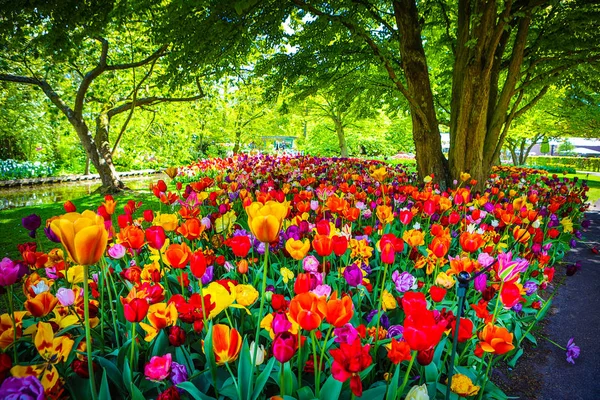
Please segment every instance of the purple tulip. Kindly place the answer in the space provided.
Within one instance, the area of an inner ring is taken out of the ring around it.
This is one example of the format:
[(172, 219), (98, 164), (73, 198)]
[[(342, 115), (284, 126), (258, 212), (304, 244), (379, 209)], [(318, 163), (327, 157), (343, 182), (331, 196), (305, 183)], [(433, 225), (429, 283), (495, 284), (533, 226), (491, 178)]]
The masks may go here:
[[(171, 367), (171, 373), (169, 377), (173, 385), (177, 386), (176, 385), (180, 383), (188, 381), (188, 373), (185, 366), (176, 362), (172, 362)], [(182, 389), (178, 389), (178, 391), (182, 391)]]
[(575, 363), (574, 359), (578, 358), (580, 354), (580, 350), (579, 346), (576, 346), (574, 342), (574, 338), (570, 338), (567, 344), (566, 351), (566, 359), (569, 363), (574, 364), (576, 364)]
[(45, 398), (44, 393), (44, 388), (36, 376), (28, 376), (23, 378), (10, 377), (5, 380), (0, 387), (0, 398), (7, 400), (42, 400)]
[(27, 216), (22, 219), (22, 226), (26, 229), (30, 231), (28, 235), (32, 238), (36, 238), (36, 230), (40, 227), (41, 223), (41, 217), (35, 214), (30, 214), (32, 215)]
[(358, 266), (354, 264), (351, 265), (345, 268), (343, 275), (344, 275), (344, 279), (347, 281), (348, 285), (355, 287), (362, 283), (363, 276), (362, 272)]

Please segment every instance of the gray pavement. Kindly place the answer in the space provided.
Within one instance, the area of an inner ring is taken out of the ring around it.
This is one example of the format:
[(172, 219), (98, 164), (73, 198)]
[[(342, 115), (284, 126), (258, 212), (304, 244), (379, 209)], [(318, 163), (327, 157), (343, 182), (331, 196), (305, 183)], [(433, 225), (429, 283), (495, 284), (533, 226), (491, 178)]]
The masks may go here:
[[(575, 337), (575, 343), (580, 347), (581, 352), (574, 365), (567, 363), (564, 351), (545, 340), (541, 339), (535, 352), (540, 355), (538, 368), (541, 378), (541, 388), (538, 398), (545, 400), (591, 400), (600, 399), (600, 255), (593, 253), (590, 247), (600, 248), (600, 212), (588, 212), (585, 217), (593, 222), (585, 234), (583, 242), (570, 252), (566, 258), (568, 264), (580, 260), (583, 268), (573, 276), (566, 278), (565, 285), (560, 287), (554, 299), (553, 306), (543, 333), (552, 340), (564, 346), (571, 337)], [(556, 274), (564, 274), (564, 268), (560, 268)]]
[[(495, 380), (503, 389), (507, 395), (517, 399), (534, 400), (600, 400), (600, 255), (592, 253), (591, 246), (600, 249), (600, 212), (588, 212), (585, 217), (593, 222), (590, 227), (584, 234), (584, 239), (567, 256), (564, 261), (568, 264), (580, 261), (583, 268), (573, 276), (566, 276), (565, 264), (556, 267), (555, 283), (564, 279), (564, 284), (559, 287), (551, 308), (542, 324), (541, 331), (536, 334), (538, 346), (526, 345), (525, 352), (514, 370), (499, 368), (494, 371)], [(567, 362), (565, 351), (546, 340), (543, 336), (565, 347), (569, 339), (573, 337), (576, 345), (580, 347), (580, 355), (573, 365)]]

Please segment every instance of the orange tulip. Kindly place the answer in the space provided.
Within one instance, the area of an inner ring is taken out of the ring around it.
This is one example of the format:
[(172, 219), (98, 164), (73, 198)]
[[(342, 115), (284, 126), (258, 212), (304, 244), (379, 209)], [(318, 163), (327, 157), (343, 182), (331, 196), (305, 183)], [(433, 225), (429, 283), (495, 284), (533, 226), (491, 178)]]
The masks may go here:
[(473, 233), (466, 231), (460, 235), (459, 240), (460, 244), (464, 251), (472, 253), (478, 250), (484, 243), (484, 239), (480, 234), (475, 232)]
[(293, 238), (291, 238), (286, 241), (285, 247), (288, 252), (293, 259), (298, 260), (302, 260), (306, 255), (310, 249), (310, 243), (307, 239), (303, 240), (296, 240)]
[(117, 236), (122, 245), (128, 248), (137, 250), (141, 248), (145, 243), (145, 234), (143, 230), (136, 226), (132, 225), (128, 225), (121, 229)]
[(235, 361), (237, 359), (241, 349), (242, 343), (242, 337), (236, 329), (223, 324), (217, 324), (213, 326), (212, 333), (212, 342), (215, 359), (217, 365), (223, 365), (231, 361)]
[(513, 228), (513, 235), (514, 239), (519, 241), (521, 243), (527, 243), (531, 237), (531, 235), (526, 229), (518, 227)]
[(191, 241), (197, 239), (202, 233), (204, 229), (204, 225), (202, 225), (200, 221), (196, 218), (188, 218), (183, 224), (182, 223), (176, 231), (187, 239)]
[(420, 231), (413, 229), (404, 232), (402, 237), (405, 242), (411, 247), (415, 247), (420, 246), (424, 244), (424, 234)]
[(76, 263), (82, 265), (92, 265), (98, 262), (104, 253), (107, 244), (108, 234), (104, 225), (104, 219), (100, 216), (89, 210), (85, 210), (82, 214), (75, 212), (65, 214), (52, 221), (50, 226), (52, 231), (57, 235), (72, 260)]
[(248, 221), (249, 227), (253, 235), (260, 241), (264, 243), (271, 243), (278, 240), (283, 221), (287, 215), (289, 208), (289, 202), (280, 203), (275, 201), (267, 201), (264, 205), (259, 202), (254, 202), (244, 208), (248, 215)]
[(382, 225), (384, 225), (392, 222), (394, 217), (393, 216), (392, 208), (390, 206), (382, 205), (381, 205), (376, 207), (376, 213), (377, 217)]
[(105, 195), (105, 200), (102, 204), (105, 208), (107, 214), (112, 215), (114, 214), (116, 205), (117, 203), (111, 195)]
[(354, 314), (353, 302), (349, 296), (344, 296), (340, 299), (336, 298), (338, 293), (334, 292), (331, 298), (326, 302), (319, 302), (319, 308), (322, 314), (324, 314), (328, 323), (338, 328), (341, 327), (350, 321)]
[(509, 333), (507, 329), (502, 327), (493, 325), (492, 323), (488, 323), (484, 328), (482, 332), (479, 333), (480, 345), (483, 351), (499, 355), (504, 354), (514, 349), (515, 346), (512, 344), (513, 338), (513, 334)]
[(333, 240), (327, 235), (316, 234), (312, 243), (314, 248), (318, 255), (323, 256), (330, 256), (333, 251)]
[(181, 244), (171, 244), (165, 252), (165, 256), (169, 264), (174, 268), (178, 268), (180, 269), (185, 267), (190, 259), (192, 253), (190, 249), (185, 242)]
[(315, 329), (320, 325), (325, 314), (324, 314), (322, 310), (326, 309), (325, 301), (325, 297), (319, 297), (315, 294), (311, 292), (307, 292), (296, 295), (290, 302), (289, 308), (290, 312), (289, 317), (304, 329), (309, 331)]
[(49, 292), (43, 292), (28, 300), (24, 303), (24, 307), (35, 317), (39, 318), (45, 316), (51, 312), (58, 303), (58, 299), (53, 295)]

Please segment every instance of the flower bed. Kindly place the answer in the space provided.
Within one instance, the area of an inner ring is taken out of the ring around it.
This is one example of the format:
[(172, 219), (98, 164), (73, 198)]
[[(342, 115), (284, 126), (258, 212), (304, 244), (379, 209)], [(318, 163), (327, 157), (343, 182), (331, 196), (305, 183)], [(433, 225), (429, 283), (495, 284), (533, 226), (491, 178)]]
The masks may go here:
[[(443, 193), (430, 182), (420, 184), (400, 166), (349, 159), (242, 157), (206, 160), (184, 168), (167, 170), (173, 182), (159, 181), (151, 187), (163, 206), (153, 211), (132, 200), (122, 207), (109, 195), (97, 210), (78, 212), (72, 202), (65, 203), (66, 214), (47, 220), (42, 237), (39, 217), (24, 217), (23, 224), (38, 241), (21, 245), (22, 260), (4, 259), (0, 265), (0, 279), (7, 311), (0, 319), (0, 362), (0, 398), (20, 394), (29, 398), (130, 398), (259, 399), (275, 396), (300, 399), (399, 398), (415, 399), (444, 398), (451, 380), (449, 397), (502, 398), (506, 397), (488, 378), (491, 366), (502, 359), (514, 364), (522, 353), (522, 340), (532, 340), (531, 329), (544, 315), (552, 302), (537, 295), (554, 277), (554, 267), (580, 236), (586, 189), (566, 179), (535, 175), (520, 169), (497, 170), (483, 194), (472, 193), (469, 174)], [(570, 342), (568, 354), (572, 362), (579, 350)], [(459, 302), (464, 302), (464, 316), (457, 321)]]

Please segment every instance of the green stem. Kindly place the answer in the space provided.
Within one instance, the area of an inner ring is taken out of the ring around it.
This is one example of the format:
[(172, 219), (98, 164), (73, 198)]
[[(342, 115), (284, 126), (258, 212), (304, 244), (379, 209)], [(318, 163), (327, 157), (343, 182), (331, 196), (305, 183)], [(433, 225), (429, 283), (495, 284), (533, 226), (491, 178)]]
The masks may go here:
[[(317, 358), (316, 341), (316, 336), (314, 332), (315, 331), (311, 331), (311, 340), (313, 351), (313, 363), (316, 362)], [(319, 373), (318, 375), (315, 369), (315, 391), (316, 397), (320, 397), (320, 380)], [(315, 368), (317, 367), (316, 365)]]
[(387, 274), (388, 265), (386, 262), (384, 265), (384, 269), (383, 278), (381, 284), (381, 289), (379, 295), (379, 302), (377, 314), (376, 313), (377, 318), (377, 322), (375, 336), (375, 355), (377, 354), (379, 338), (380, 321), (381, 321), (380, 315), (382, 310), (383, 295), (385, 287), (385, 282)]
[(318, 374), (318, 379), (320, 383), (321, 368), (323, 361), (323, 359), (329, 338), (332, 331), (334, 327), (330, 326), (326, 335), (323, 346), (321, 349), (321, 351), (318, 365), (315, 365), (315, 374)]
[(107, 277), (106, 282), (110, 281), (110, 287), (108, 287), (109, 307), (110, 312), (112, 319), (113, 326), (117, 348), (120, 348), (119, 330), (117, 329), (116, 312), (117, 311), (113, 312), (113, 300), (111, 287), (114, 288), (115, 286), (111, 276), (110, 275), (107, 268), (103, 268), (105, 276)]
[(203, 331), (208, 328), (207, 323), (207, 318), (205, 309), (205, 305), (203, 295), (204, 297), (203, 290), (203, 285), (201, 277), (199, 280), (198, 278), (198, 283), (199, 283), (202, 308), (203, 326)]
[(135, 323), (131, 322), (132, 329), (131, 330), (131, 342), (130, 363), (130, 377), (131, 393), (133, 396), (134, 374), (134, 365), (135, 349), (136, 327)]
[(92, 400), (97, 400), (97, 394), (93, 366), (92, 353), (92, 349), (91, 330), (89, 316), (89, 293), (88, 286), (89, 266), (84, 264), (83, 284), (84, 288), (84, 320), (85, 324), (86, 344), (89, 378)]
[(225, 363), (225, 365), (231, 376), (238, 395), (238, 399), (242, 399), (241, 391), (237, 381), (234, 374), (233, 373), (230, 366), (229, 367), (229, 363)]
[(479, 394), (477, 398), (477, 400), (482, 400), (485, 389), (486, 384), (487, 385), (489, 373), (493, 362), (493, 358), (494, 354), (490, 353), (489, 363), (488, 363), (485, 374), (484, 380), (481, 386)]
[(302, 339), (301, 332), (301, 328), (298, 328), (298, 354), (297, 358), (298, 378), (298, 388), (302, 388), (302, 344), (301, 337)]
[[(262, 320), (263, 314), (262, 316), (264, 306), (266, 287), (268, 267), (269, 249), (269, 245), (267, 242), (265, 245), (264, 262), (263, 267), (262, 288), (260, 293), (261, 297), (257, 322), (256, 325), (255, 340), (255, 344), (256, 344), (254, 349), (253, 360), (256, 360), (258, 348), (260, 344), (259, 336), (260, 332), (260, 324)], [(255, 363), (253, 363), (253, 372), (256, 367)]]
[(17, 343), (17, 329), (15, 317), (14, 313), (13, 300), (13, 290), (12, 285), (8, 285), (8, 300), (10, 313), (13, 326), (13, 341), (12, 345), (13, 349), (14, 362), (15, 366), (18, 363), (17, 348), (16, 349)]
[(494, 324), (496, 320), (497, 315), (500, 301), (500, 298), (504, 283), (504, 281), (502, 281), (500, 285), (500, 287), (498, 291), (498, 295), (497, 299), (494, 309), (494, 311), (492, 320), (492, 324)]
[(284, 363), (281, 363), (280, 378), (280, 393), (281, 397), (284, 397), (285, 395), (285, 380), (284, 367)]
[(417, 355), (417, 351), (412, 351), (412, 356), (407, 369), (404, 376), (403, 382), (401, 386), (398, 390), (396, 394), (396, 398), (399, 398), (403, 392), (405, 388), (408, 381), (409, 375)]

